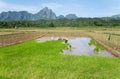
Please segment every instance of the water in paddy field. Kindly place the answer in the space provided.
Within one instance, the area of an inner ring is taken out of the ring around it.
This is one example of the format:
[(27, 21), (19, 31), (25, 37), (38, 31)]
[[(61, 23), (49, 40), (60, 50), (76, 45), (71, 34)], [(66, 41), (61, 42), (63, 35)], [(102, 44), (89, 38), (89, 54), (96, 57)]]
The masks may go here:
[(71, 48), (67, 50), (63, 50), (63, 53), (66, 54), (80, 55), (89, 56), (100, 56), (111, 57), (115, 57), (115, 56), (111, 54), (111, 53), (104, 49), (105, 50), (100, 50), (96, 52), (95, 53), (96, 46), (94, 45), (89, 45), (89, 43), (90, 43), (92, 39), (90, 38), (82, 37), (78, 37), (76, 38), (72, 38), (68, 40), (68, 42), (71, 46), (70, 45)]

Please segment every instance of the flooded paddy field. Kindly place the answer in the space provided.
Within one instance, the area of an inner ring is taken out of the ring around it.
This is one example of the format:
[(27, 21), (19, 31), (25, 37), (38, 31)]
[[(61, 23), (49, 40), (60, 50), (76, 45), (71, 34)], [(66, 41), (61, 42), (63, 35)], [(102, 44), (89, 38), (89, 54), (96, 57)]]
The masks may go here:
[(92, 45), (93, 44), (89, 45), (91, 43), (91, 39), (93, 41), (95, 41), (90, 38), (84, 37), (75, 37), (77, 38), (70, 39), (68, 40), (68, 44), (70, 44), (71, 48), (68, 50), (64, 50), (64, 53), (67, 54), (79, 55), (92, 56), (103, 56), (114, 57), (114, 55), (113, 55), (109, 52), (106, 50), (101, 46), (99, 44), (95, 45), (94, 44)]
[(48, 36), (50, 37), (44, 37), (37, 39), (39, 42), (43, 42), (53, 40), (63, 40), (61, 39), (66, 40), (67, 40), (67, 44), (69, 44), (69, 46), (67, 50), (63, 50), (63, 52), (62, 50), (63, 54), (73, 55), (86, 56), (96, 56), (111, 57), (116, 57), (112, 54), (110, 53), (112, 52), (109, 52), (104, 48), (92, 39), (88, 37), (52, 37)]
[[(0, 47), (6, 46), (8, 45), (17, 44), (24, 40), (28, 40), (26, 39), (30, 40), (35, 38), (35, 39), (37, 38), (42, 40), (40, 41), (44, 41), (42, 42), (49, 40), (49, 39), (53, 40), (57, 40), (59, 38), (66, 38), (64, 39), (68, 38), (68, 42), (70, 42), (72, 37), (74, 38), (72, 39), (76, 39), (77, 36), (79, 38), (84, 37), (91, 39), (92, 38), (99, 43), (98, 41), (100, 41), (100, 45), (102, 43), (104, 44), (102, 45), (105, 49), (106, 49), (111, 52), (111, 50), (113, 54), (114, 52), (114, 55), (120, 57), (120, 46), (119, 39), (120, 41), (120, 36), (112, 35), (111, 34), (111, 39), (108, 41), (109, 34), (106, 34), (106, 32), (109, 33), (109, 31), (107, 32), (106, 30), (105, 32), (101, 31), (94, 31), (78, 30), (65, 30), (61, 29), (63, 30), (45, 30), (41, 31), (27, 32), (29, 34), (27, 35), (26, 36), (24, 32), (22, 36), (12, 34), (8, 35), (4, 35), (0, 36)], [(95, 50), (94, 45), (90, 46), (88, 46), (92, 48), (92, 46)], [(46, 36), (42, 37), (43, 35), (44, 33), (45, 35)], [(100, 53), (98, 54), (102, 54), (104, 53)], [(100, 52), (103, 51), (102, 49)], [(2, 38), (5, 37), (7, 38)], [(103, 46), (104, 45), (105, 45), (107, 46)], [(41, 36), (42, 38), (40, 38)], [(110, 51), (109, 49), (110, 47)], [(77, 51), (76, 53), (78, 53)]]

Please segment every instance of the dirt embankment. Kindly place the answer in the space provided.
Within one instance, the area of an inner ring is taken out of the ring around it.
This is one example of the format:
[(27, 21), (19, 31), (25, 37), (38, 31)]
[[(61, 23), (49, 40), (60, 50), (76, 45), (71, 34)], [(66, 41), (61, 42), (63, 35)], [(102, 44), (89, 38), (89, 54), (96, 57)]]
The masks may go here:
[(120, 52), (119, 51), (114, 49), (115, 48), (110, 48), (112, 47), (108, 46), (100, 41), (101, 40), (96, 39), (92, 38), (101, 45), (112, 54), (115, 55), (115, 56), (120, 58)]

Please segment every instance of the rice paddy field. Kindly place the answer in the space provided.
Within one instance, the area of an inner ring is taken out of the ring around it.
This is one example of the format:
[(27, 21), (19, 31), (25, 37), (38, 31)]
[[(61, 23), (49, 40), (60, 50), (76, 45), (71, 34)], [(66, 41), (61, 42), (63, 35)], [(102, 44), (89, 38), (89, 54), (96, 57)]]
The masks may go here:
[[(62, 50), (68, 48), (68, 44), (63, 44), (63, 40), (56, 40), (43, 42), (39, 42), (36, 40), (32, 40), (23, 43), (5, 47), (1, 47), (0, 50), (0, 79), (120, 79), (120, 59), (117, 57), (110, 57), (90, 56), (84, 56), (70, 55), (66, 55), (62, 53)], [(120, 51), (120, 38), (119, 33), (120, 35), (120, 29), (106, 28), (100, 29), (102, 28), (95, 28), (91, 30), (88, 29), (90, 28), (57, 28), (51, 29), (53, 28), (49, 29), (20, 29), (19, 32), (27, 32), (31, 31), (40, 32), (49, 32), (49, 36), (61, 36), (59, 35), (65, 36), (63, 35), (70, 36), (77, 36), (75, 37), (82, 36), (88, 36), (99, 40), (106, 45), (114, 49), (115, 50)], [(13, 29), (9, 29), (5, 30), (5, 29), (0, 32), (2, 35), (9, 31), (13, 33)], [(110, 33), (111, 35), (111, 39), (112, 40), (108, 41), (108, 37)]]

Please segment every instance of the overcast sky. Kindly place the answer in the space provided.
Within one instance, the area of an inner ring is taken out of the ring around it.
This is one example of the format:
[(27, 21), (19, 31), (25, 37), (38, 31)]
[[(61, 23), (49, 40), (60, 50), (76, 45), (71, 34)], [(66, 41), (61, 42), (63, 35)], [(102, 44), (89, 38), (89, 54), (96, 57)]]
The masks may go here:
[(117, 14), (120, 14), (120, 0), (0, 0), (0, 12), (7, 11), (21, 11), (25, 10), (31, 13), (36, 13), (41, 10), (41, 9), (45, 7), (49, 7), (51, 9), (58, 15), (65, 15), (70, 13), (75, 14), (80, 17), (100, 17), (109, 16)]

